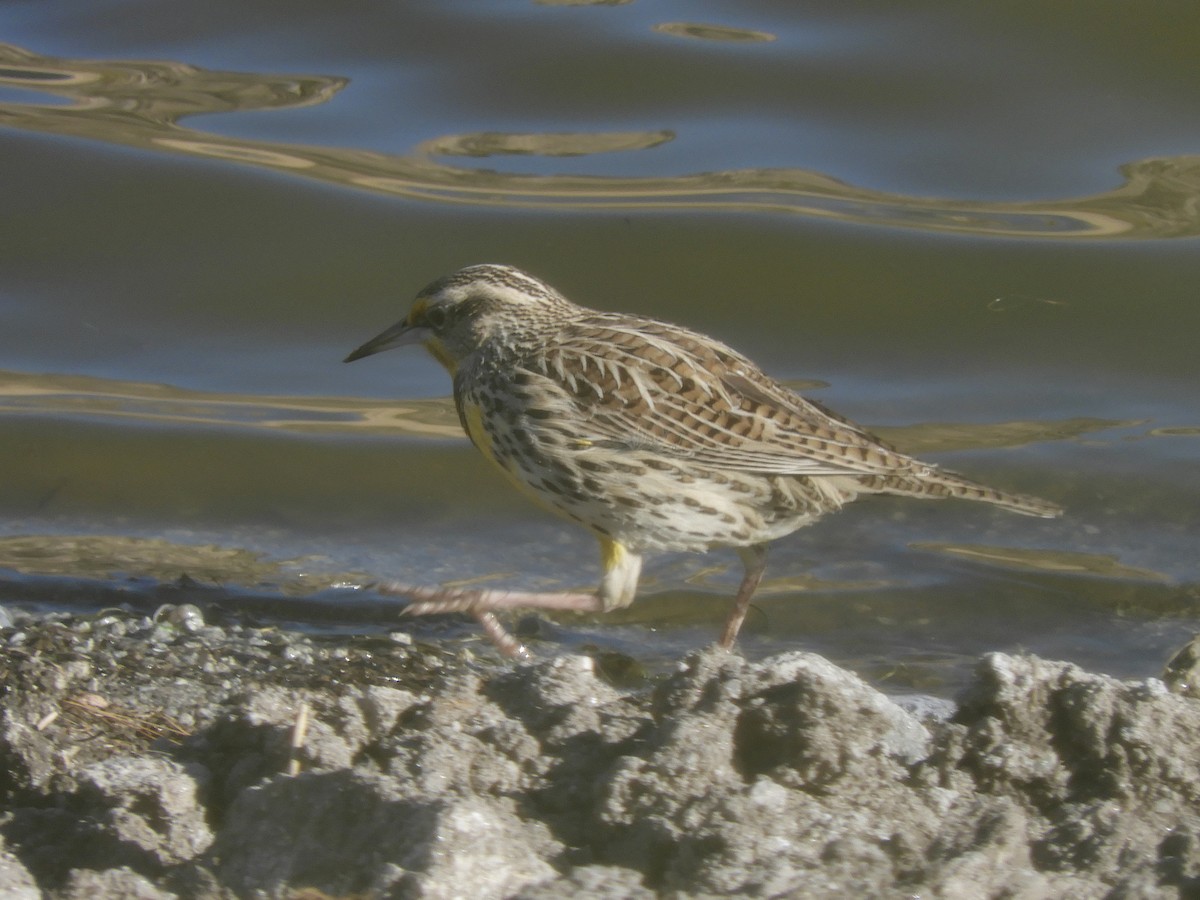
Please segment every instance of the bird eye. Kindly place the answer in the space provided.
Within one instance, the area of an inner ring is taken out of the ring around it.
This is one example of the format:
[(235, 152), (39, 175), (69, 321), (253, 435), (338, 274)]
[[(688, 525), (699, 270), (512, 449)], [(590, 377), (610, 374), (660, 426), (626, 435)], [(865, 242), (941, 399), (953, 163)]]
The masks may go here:
[(440, 329), (445, 325), (448, 319), (448, 312), (445, 307), (439, 306), (432, 306), (426, 309), (424, 317), (428, 326), (434, 329)]

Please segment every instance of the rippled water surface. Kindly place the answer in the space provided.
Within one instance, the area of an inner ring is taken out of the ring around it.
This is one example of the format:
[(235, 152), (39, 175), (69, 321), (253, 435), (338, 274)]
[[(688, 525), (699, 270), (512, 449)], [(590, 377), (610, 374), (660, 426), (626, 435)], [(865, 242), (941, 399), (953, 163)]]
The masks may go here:
[[(394, 629), (397, 603), (348, 586), (379, 578), (557, 588), (590, 586), (599, 574), (593, 539), (527, 505), (461, 438), (444, 371), (415, 349), (342, 366), (345, 353), (402, 315), (414, 291), (468, 262), (503, 261), (531, 270), (586, 305), (658, 315), (722, 337), (807, 393), (916, 453), (997, 486), (1039, 494), (1066, 506), (1065, 518), (1042, 522), (975, 505), (868, 500), (778, 543), (742, 648), (753, 656), (793, 647), (817, 650), (895, 689), (951, 690), (978, 652), (1023, 648), (1123, 675), (1152, 675), (1196, 627), (1200, 596), (1200, 362), (1200, 83), (1194, 78), (1200, 7), (1087, 2), (997, 4), (532, 2), (138, 4), (118, 0), (0, 5), (0, 602), (46, 608), (195, 599), (305, 628)], [(634, 608), (602, 619), (563, 618), (541, 628), (542, 652), (597, 645), (657, 666), (713, 638), (739, 574), (735, 555), (653, 557)], [(429, 640), (474, 637), (470, 623), (442, 617), (403, 625)]]

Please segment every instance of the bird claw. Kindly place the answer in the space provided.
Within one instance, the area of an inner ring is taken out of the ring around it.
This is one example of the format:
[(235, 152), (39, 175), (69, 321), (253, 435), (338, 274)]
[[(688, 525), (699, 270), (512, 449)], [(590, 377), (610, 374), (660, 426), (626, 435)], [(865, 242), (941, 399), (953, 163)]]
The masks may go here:
[(496, 597), (495, 592), (463, 589), (435, 588), (407, 585), (397, 582), (381, 582), (376, 587), (380, 592), (408, 596), (412, 602), (401, 611), (402, 615), (410, 616), (451, 613), (465, 613), (471, 615), (479, 622), (488, 638), (501, 654), (513, 659), (528, 660), (533, 658), (532, 653), (503, 626), (491, 610), (493, 606), (487, 601)]
[(380, 592), (405, 596), (414, 601), (405, 608), (405, 614), (418, 615), (462, 612), (477, 615), (484, 612), (523, 609), (538, 609), (550, 611), (604, 612), (604, 602), (597, 593), (572, 592), (554, 593), (493, 589), (435, 588), (408, 585), (398, 582), (381, 582), (377, 588)]
[(380, 582), (376, 587), (380, 592), (408, 597), (412, 601), (400, 612), (405, 616), (453, 613), (468, 613), (474, 615), (488, 611), (491, 607), (486, 602), (486, 593), (478, 590), (443, 588), (434, 588), (403, 584), (399, 582)]
[(482, 627), (485, 633), (499, 652), (510, 658), (524, 661), (533, 660), (533, 654), (513, 635), (502, 625), (493, 613), (484, 611), (474, 615)]

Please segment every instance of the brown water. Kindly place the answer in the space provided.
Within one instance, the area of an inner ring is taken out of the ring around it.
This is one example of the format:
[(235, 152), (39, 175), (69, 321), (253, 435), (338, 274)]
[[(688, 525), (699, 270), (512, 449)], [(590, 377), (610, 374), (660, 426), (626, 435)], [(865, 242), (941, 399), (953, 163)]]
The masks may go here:
[[(468, 262), (503, 261), (531, 269), (583, 304), (659, 315), (720, 336), (821, 400), (911, 450), (997, 486), (1039, 494), (1067, 506), (1065, 518), (1047, 523), (968, 505), (871, 500), (779, 543), (742, 647), (753, 656), (791, 647), (814, 649), (897, 688), (951, 689), (976, 653), (1024, 648), (1119, 674), (1151, 675), (1196, 626), (1200, 604), (1200, 363), (1200, 86), (1195, 63), (1200, 7), (1103, 3), (892, 4), (436, 2), (349, 9), (337, 3), (139, 5), (115, 2), (0, 5), (0, 356), (0, 603), (66, 608), (121, 602), (152, 607), (185, 574), (223, 603), (305, 628), (395, 628), (395, 605), (347, 586), (376, 578), (557, 587), (590, 585), (599, 572), (591, 539), (527, 506), (460, 437), (442, 369), (415, 350), (343, 367), (344, 353), (399, 317), (419, 286)], [(656, 666), (712, 639), (738, 575), (735, 556), (655, 557), (633, 610), (601, 620), (564, 619), (545, 632), (544, 652), (599, 644)], [(467, 623), (428, 619), (403, 626), (429, 638), (472, 635)]]

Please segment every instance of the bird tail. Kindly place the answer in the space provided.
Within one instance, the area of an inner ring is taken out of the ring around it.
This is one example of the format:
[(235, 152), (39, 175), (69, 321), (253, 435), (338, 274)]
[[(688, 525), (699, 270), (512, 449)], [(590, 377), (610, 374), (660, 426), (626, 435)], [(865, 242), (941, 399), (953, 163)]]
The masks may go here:
[(1064, 511), (1060, 506), (1033, 496), (996, 490), (953, 473), (938, 469), (930, 469), (925, 472), (909, 475), (894, 475), (881, 479), (879, 484), (872, 484), (876, 479), (871, 478), (863, 479), (865, 486), (880, 493), (935, 499), (961, 499), (985, 502), (1016, 513), (1047, 518), (1057, 517)]

